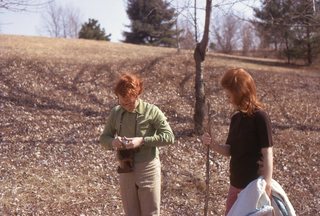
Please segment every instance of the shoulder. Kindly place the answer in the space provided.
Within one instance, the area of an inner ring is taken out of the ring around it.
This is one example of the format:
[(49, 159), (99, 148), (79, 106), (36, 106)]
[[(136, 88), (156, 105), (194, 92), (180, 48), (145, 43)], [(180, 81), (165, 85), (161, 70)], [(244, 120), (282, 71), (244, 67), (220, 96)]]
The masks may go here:
[(150, 103), (143, 100), (141, 100), (142, 103), (145, 108), (151, 109), (155, 107), (158, 107), (154, 104)]
[(240, 115), (242, 115), (240, 111), (234, 111), (236, 112), (232, 113), (231, 118), (231, 120), (237, 119), (238, 118), (242, 116)]
[(162, 112), (161, 111), (158, 106), (157, 106), (154, 104), (152, 104), (142, 100), (140, 100), (142, 107), (141, 107), (144, 111), (149, 112), (160, 112), (158, 111)]
[(256, 122), (260, 125), (271, 125), (271, 121), (269, 116), (265, 110), (259, 109), (254, 112), (254, 118)]
[(241, 121), (241, 117), (242, 115), (240, 111), (235, 111), (235, 112), (231, 114), (230, 123), (230, 125), (238, 124), (236, 123)]
[(239, 111), (234, 111), (236, 112), (232, 113), (231, 118), (241, 115), (241, 112)]
[(254, 117), (257, 119), (264, 120), (262, 119), (266, 120), (269, 120), (269, 116), (265, 110), (259, 109), (254, 112)]
[(122, 109), (120, 105), (116, 105), (118, 106), (113, 107), (110, 112), (110, 116), (111, 118), (115, 118), (116, 116), (121, 115), (119, 114), (123, 112), (123, 107)]
[(118, 105), (116, 106), (111, 109), (111, 113), (117, 113), (121, 111), (122, 109), (120, 105)]
[(139, 109), (139, 112), (144, 115), (148, 118), (150, 119), (161, 120), (166, 120), (166, 118), (164, 114), (157, 105), (146, 102), (141, 100), (142, 105)]

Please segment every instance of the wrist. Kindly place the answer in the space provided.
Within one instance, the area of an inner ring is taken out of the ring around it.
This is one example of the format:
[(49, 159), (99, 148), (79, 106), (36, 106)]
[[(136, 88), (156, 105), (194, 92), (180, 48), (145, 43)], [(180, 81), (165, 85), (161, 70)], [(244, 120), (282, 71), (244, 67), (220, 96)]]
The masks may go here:
[(215, 150), (216, 145), (212, 142), (210, 142), (209, 147), (214, 150)]

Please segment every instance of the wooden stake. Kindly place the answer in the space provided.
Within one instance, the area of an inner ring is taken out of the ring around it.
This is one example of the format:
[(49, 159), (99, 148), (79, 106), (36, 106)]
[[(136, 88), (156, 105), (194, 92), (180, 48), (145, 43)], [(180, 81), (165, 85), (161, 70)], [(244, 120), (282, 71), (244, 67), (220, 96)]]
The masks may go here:
[[(208, 208), (209, 196), (209, 192), (210, 186), (209, 188), (210, 176), (210, 148), (211, 147), (207, 146), (206, 159), (206, 181), (205, 179), (206, 185), (205, 203), (204, 208), (204, 216), (207, 216), (208, 214)], [(207, 131), (210, 135), (211, 137), (211, 123), (210, 108), (210, 104), (208, 101), (207, 106)]]

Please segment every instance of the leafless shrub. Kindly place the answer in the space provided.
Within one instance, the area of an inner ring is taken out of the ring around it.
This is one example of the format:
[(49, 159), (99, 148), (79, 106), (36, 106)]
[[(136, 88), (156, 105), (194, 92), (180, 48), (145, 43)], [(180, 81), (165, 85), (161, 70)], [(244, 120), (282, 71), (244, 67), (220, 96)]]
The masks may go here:
[(221, 52), (229, 54), (230, 53), (235, 49), (236, 49), (238, 37), (239, 28), (237, 27), (239, 26), (237, 21), (235, 17), (231, 15), (227, 15), (227, 16), (223, 18), (222, 22), (220, 19), (221, 24), (218, 26), (214, 26), (213, 30), (215, 39), (216, 41), (216, 49), (221, 51)]
[(42, 14), (43, 26), (44, 31), (52, 37), (74, 38), (78, 38), (78, 34), (80, 30), (81, 26), (81, 17), (79, 9), (76, 8), (70, 5), (68, 6), (64, 6), (58, 5), (54, 2), (53, 2), (48, 5), (48, 6), (45, 12)]

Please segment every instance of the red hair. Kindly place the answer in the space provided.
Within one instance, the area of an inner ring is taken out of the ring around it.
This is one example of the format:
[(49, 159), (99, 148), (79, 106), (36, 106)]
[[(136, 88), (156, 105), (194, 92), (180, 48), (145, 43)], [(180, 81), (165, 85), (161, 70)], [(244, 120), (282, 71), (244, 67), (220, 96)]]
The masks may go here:
[(233, 102), (238, 108), (240, 110), (248, 114), (249, 115), (253, 115), (254, 110), (259, 109), (263, 107), (262, 103), (257, 99), (256, 92), (256, 86), (254, 81), (250, 74), (241, 68), (234, 68), (236, 69), (231, 69), (225, 72), (225, 73), (221, 80), (221, 84), (223, 88), (231, 92), (233, 98)]
[(135, 97), (139, 96), (142, 92), (143, 88), (143, 81), (136, 75), (128, 73), (124, 73), (126, 74), (121, 75), (114, 89), (114, 93), (123, 97)]

